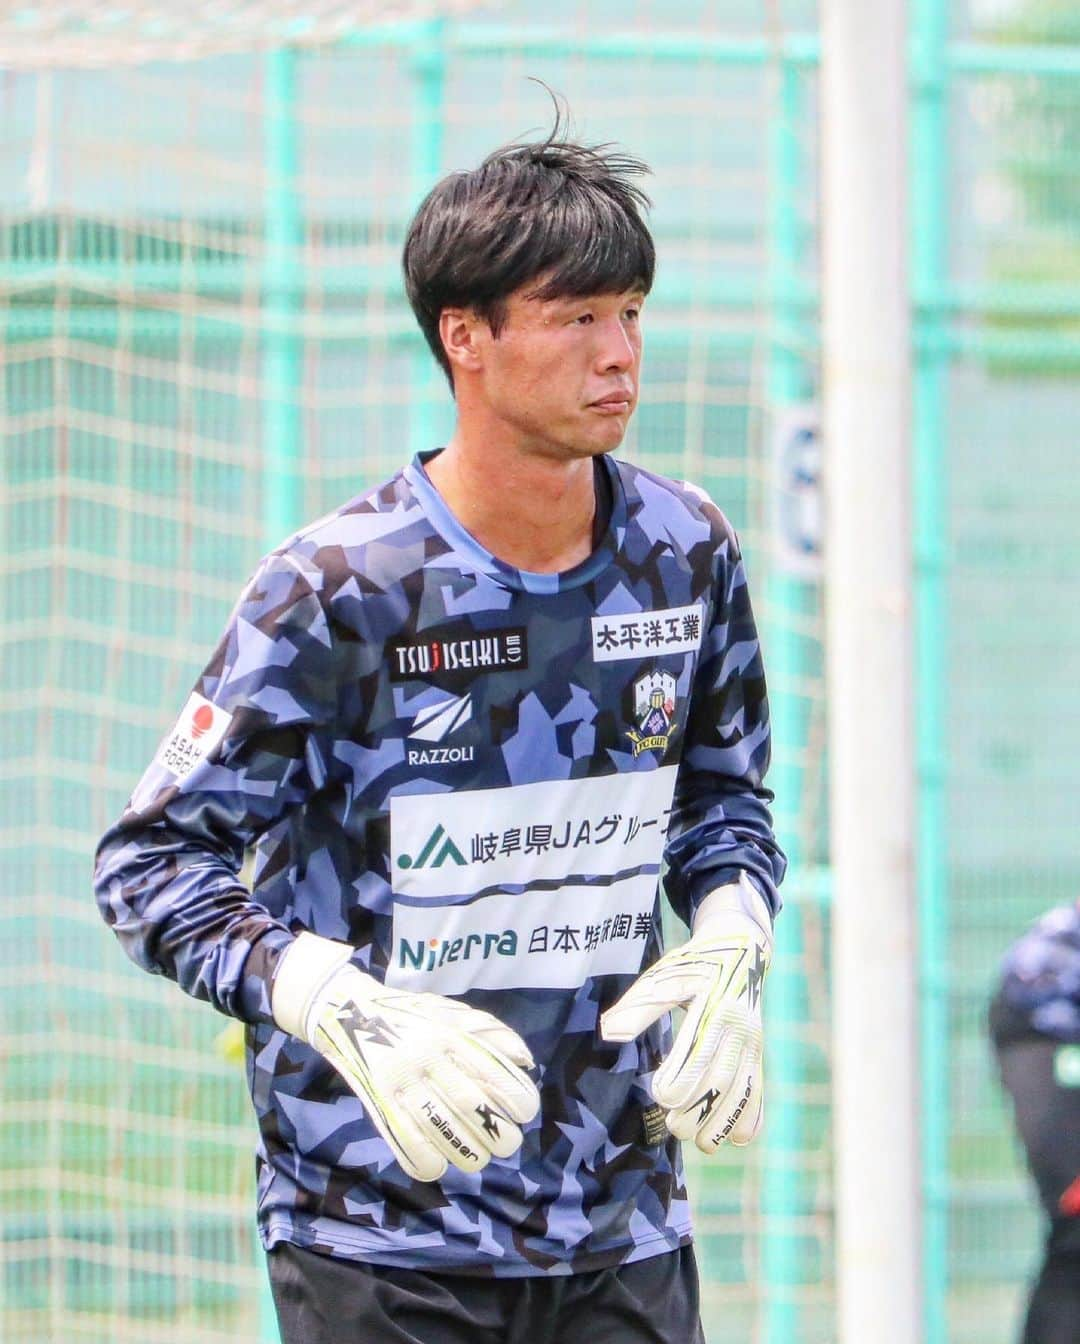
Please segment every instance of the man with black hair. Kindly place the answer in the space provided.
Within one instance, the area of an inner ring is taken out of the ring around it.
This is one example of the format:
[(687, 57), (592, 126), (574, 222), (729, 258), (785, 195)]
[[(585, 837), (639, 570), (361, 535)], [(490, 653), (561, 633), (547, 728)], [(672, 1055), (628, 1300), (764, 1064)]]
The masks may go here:
[[(560, 138), (558, 126), (546, 142), (512, 145), (436, 185), (413, 219), (403, 254), (408, 297), (457, 402), (452, 440), (288, 539), (262, 562), (173, 729), (99, 850), (96, 878), (101, 910), (134, 960), (247, 1023), (248, 1076), (260, 1124), (258, 1218), (287, 1344), (690, 1343), (703, 1338), (679, 1138), (693, 1138), (704, 1152), (752, 1139), (762, 1115), (760, 998), (784, 865), (769, 819), (767, 699), (758, 643), (736, 534), (702, 492), (613, 459), (638, 400), (643, 310), (656, 264), (634, 158)], [(662, 864), (667, 895), (693, 936), (662, 957), (658, 887)], [(258, 853), (252, 892), (237, 878), (246, 845)], [(673, 1045), (669, 1011), (680, 1004), (688, 1014)]]

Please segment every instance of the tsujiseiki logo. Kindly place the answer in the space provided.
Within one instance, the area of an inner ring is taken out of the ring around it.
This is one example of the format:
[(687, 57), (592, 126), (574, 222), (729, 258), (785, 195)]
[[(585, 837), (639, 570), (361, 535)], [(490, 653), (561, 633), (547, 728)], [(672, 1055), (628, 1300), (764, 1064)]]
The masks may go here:
[[(409, 738), (429, 743), (442, 743), (449, 736), (472, 720), (472, 702), (470, 693), (460, 697), (453, 697), (424, 708), (415, 715), (413, 729), (408, 733)], [(456, 746), (434, 745), (425, 748), (407, 747), (406, 754), (408, 764), (426, 766), (471, 762), (474, 758), (474, 746)]]
[(634, 684), (635, 717), (639, 728), (628, 730), (634, 758), (647, 750), (666, 751), (674, 730), (673, 723), (675, 710), (676, 684), (674, 677), (665, 672), (655, 671), (638, 679)]
[(519, 627), (480, 634), (472, 632), (451, 635), (446, 633), (434, 638), (419, 637), (390, 640), (386, 646), (390, 680), (395, 683), (418, 679), (443, 681), (450, 685), (467, 683), (479, 675), (504, 670), (519, 670), (528, 667), (526, 628)]
[(494, 955), (513, 958), (518, 952), (518, 938), (514, 929), (500, 932), (470, 933), (454, 938), (402, 939), (399, 948), (399, 967), (432, 972), (448, 963), (472, 960), (485, 960)]
[(414, 857), (404, 853), (400, 854), (397, 859), (398, 868), (405, 869), (439, 868), (448, 862), (458, 866), (465, 866), (466, 861), (457, 846), (441, 824), (438, 824), (431, 833), (418, 855)]

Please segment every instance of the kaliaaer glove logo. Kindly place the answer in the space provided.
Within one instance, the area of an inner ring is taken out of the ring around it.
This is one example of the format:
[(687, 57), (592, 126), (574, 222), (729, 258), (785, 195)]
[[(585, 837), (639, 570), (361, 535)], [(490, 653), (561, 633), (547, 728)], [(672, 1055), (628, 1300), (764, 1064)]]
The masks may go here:
[(676, 679), (666, 672), (654, 671), (643, 676), (634, 682), (634, 715), (638, 728), (626, 731), (631, 740), (633, 755), (637, 757), (647, 750), (666, 751), (673, 733), (676, 696)]

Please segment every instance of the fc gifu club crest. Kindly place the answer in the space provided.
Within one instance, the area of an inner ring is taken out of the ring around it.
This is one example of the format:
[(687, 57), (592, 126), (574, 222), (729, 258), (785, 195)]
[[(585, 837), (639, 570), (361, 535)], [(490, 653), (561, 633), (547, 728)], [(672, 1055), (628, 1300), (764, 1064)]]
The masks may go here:
[(647, 750), (666, 751), (673, 731), (676, 693), (676, 679), (666, 672), (654, 671), (643, 676), (634, 683), (634, 716), (638, 726), (628, 731), (635, 758)]

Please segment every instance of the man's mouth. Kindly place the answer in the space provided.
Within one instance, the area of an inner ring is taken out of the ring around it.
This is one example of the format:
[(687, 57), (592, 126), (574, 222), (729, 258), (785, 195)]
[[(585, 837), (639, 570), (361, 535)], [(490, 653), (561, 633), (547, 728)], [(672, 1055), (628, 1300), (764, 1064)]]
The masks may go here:
[(628, 410), (632, 402), (632, 393), (628, 391), (619, 391), (607, 395), (591, 403), (590, 406), (596, 409), (617, 412)]

